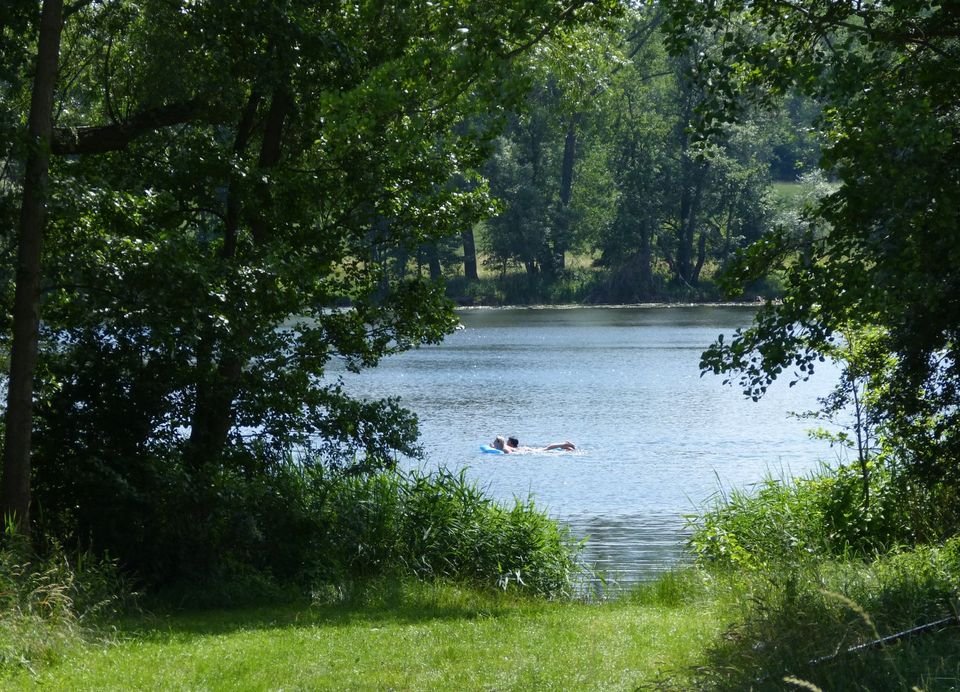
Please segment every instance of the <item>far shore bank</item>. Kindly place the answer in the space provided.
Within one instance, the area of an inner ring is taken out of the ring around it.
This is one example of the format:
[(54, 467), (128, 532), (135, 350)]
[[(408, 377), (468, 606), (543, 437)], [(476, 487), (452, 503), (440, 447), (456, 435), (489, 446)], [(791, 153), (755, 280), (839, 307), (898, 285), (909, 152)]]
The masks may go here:
[(492, 305), (485, 304), (477, 305), (457, 305), (456, 310), (460, 311), (481, 310), (513, 310), (536, 309), (588, 309), (592, 308), (615, 309), (646, 309), (669, 308), (713, 307), (732, 308), (751, 308), (755, 309), (764, 305), (766, 301), (759, 300), (757, 301), (698, 302), (650, 302), (619, 304), (581, 304), (573, 303), (551, 304), (547, 303), (527, 304)]

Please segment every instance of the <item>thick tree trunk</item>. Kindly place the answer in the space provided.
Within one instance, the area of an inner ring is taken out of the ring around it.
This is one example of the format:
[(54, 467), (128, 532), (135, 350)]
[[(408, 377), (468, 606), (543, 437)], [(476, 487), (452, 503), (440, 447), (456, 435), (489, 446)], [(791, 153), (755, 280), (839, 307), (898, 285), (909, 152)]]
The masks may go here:
[(31, 443), (34, 382), (38, 345), (41, 248), (45, 222), (52, 125), (53, 99), (57, 77), (63, 18), (63, 0), (45, 0), (42, 7), (37, 56), (37, 65), (32, 94), (28, 126), (29, 148), (26, 163), (19, 228), (17, 267), (13, 315), (13, 336), (11, 349), (5, 431), (2, 490), (2, 505), (4, 516), (13, 518), (19, 532), (26, 534), (30, 532), (31, 474)]
[(467, 281), (479, 281), (475, 241), (472, 227), (461, 232), (463, 251), (464, 275)]
[[(209, 371), (213, 364), (209, 361), (206, 369), (198, 357), (198, 373), (197, 396), (191, 421), (191, 432), (185, 455), (188, 464), (195, 472), (211, 461), (221, 457), (235, 420), (234, 404), (239, 391), (243, 360), (239, 354), (227, 351), (222, 355), (213, 372)], [(265, 170), (275, 167), (281, 158), (283, 129), (292, 104), (288, 91), (283, 87), (278, 87), (273, 94), (265, 125), (258, 162), (259, 168)], [(270, 206), (270, 194), (268, 183), (264, 183), (258, 191), (259, 208), (251, 215), (250, 221), (254, 242), (259, 245), (266, 241), (270, 227), (266, 211)], [(232, 258), (235, 251), (239, 219), (240, 205), (235, 187), (231, 186), (232, 197), (228, 198), (225, 228), (224, 258)], [(239, 126), (234, 150), (246, 148), (249, 137), (259, 97), (251, 95)]]
[(234, 422), (233, 405), (238, 388), (242, 367), (239, 359), (232, 354), (224, 355), (215, 373), (197, 386), (197, 400), (191, 422), (191, 433), (185, 458), (193, 471), (197, 471), (214, 459), (218, 459), (222, 454)]

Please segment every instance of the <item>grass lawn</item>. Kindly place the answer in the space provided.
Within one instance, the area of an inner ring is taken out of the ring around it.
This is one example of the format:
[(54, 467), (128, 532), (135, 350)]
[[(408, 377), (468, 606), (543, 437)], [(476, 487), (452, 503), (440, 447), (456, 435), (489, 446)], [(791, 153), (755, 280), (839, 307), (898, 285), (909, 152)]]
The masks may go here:
[(808, 191), (808, 187), (798, 182), (777, 181), (772, 184), (773, 196), (776, 201), (785, 204), (790, 204), (797, 198)]
[(21, 689), (286, 689), (538, 689), (635, 689), (639, 684), (669, 680), (682, 687), (684, 670), (697, 664), (706, 644), (716, 636), (721, 625), (711, 607), (700, 602), (683, 605), (641, 604), (634, 598), (605, 604), (549, 603), (480, 594), (453, 586), (405, 587), (405, 593), (375, 597), (362, 604), (314, 606), (303, 604), (272, 608), (200, 612), (127, 621), (109, 646), (88, 646), (33, 672), (21, 670), (0, 679), (0, 686)]

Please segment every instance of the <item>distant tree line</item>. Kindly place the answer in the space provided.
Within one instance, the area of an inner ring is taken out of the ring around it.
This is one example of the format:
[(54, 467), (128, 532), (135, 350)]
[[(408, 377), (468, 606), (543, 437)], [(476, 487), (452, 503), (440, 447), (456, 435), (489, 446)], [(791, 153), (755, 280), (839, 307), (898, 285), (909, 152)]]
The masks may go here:
[(815, 101), (797, 94), (786, 96), (775, 111), (752, 110), (742, 122), (705, 129), (716, 94), (700, 76), (721, 47), (706, 31), (681, 53), (668, 54), (661, 28), (664, 10), (656, 7), (630, 11), (613, 26), (580, 28), (577, 41), (565, 46), (545, 45), (528, 57), (525, 78), (532, 87), (522, 107), (506, 115), (506, 127), (483, 169), (500, 211), (476, 227), (462, 230), (461, 238), (425, 248), (419, 265), (430, 267), (431, 277), (462, 274), (469, 281), (476, 281), (478, 265), (497, 277), (521, 271), (533, 285), (564, 281), (570, 255), (580, 257), (591, 270), (587, 288), (578, 299), (596, 302), (631, 302), (695, 293), (706, 277), (714, 277), (738, 251), (770, 229), (783, 209), (770, 188), (773, 181), (791, 183), (817, 167), (820, 146), (812, 127), (818, 111)]

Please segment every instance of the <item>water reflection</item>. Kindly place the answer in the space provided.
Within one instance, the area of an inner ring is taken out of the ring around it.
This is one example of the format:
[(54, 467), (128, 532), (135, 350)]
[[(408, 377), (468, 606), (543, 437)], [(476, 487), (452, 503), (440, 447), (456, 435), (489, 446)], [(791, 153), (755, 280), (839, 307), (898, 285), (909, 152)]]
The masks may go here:
[(621, 515), (610, 517), (585, 514), (566, 517), (564, 521), (575, 536), (587, 538), (582, 557), (598, 572), (602, 574), (607, 583), (626, 585), (651, 578), (689, 559), (684, 547), (689, 533), (682, 518), (672, 514), (643, 514)]

